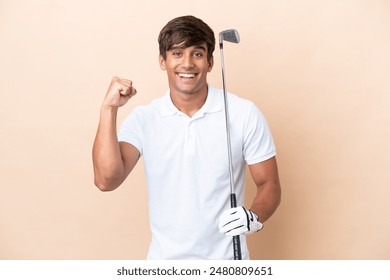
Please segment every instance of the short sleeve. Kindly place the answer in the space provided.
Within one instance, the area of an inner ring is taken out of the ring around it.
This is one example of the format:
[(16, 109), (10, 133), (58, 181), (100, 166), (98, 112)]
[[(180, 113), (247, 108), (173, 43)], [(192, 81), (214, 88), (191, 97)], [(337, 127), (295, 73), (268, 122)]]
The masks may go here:
[(272, 135), (266, 120), (260, 110), (252, 103), (251, 107), (248, 113), (244, 127), (243, 152), (244, 158), (248, 165), (258, 163), (266, 160), (276, 155), (276, 151)]
[(142, 155), (143, 151), (142, 146), (142, 123), (139, 112), (136, 108), (127, 116), (121, 125), (118, 134), (118, 141), (121, 142), (125, 142), (131, 144), (137, 148), (141, 155)]

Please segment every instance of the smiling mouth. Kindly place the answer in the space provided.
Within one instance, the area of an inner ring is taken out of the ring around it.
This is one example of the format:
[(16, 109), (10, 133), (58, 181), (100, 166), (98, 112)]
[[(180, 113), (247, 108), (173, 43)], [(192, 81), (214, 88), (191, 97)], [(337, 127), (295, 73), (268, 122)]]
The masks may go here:
[(177, 75), (182, 79), (191, 79), (196, 78), (194, 77), (198, 74), (194, 73), (178, 73)]

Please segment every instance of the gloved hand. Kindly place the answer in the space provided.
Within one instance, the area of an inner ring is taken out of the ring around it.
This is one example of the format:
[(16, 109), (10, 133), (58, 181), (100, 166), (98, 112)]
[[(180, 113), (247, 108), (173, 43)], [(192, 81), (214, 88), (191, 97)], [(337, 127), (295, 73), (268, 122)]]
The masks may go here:
[(253, 211), (245, 209), (244, 207), (236, 207), (227, 210), (220, 216), (219, 223), (219, 228), (220, 232), (224, 234), (229, 236), (233, 236), (243, 234), (247, 235), (248, 234), (259, 231), (263, 228), (263, 224), (259, 220), (257, 215)]

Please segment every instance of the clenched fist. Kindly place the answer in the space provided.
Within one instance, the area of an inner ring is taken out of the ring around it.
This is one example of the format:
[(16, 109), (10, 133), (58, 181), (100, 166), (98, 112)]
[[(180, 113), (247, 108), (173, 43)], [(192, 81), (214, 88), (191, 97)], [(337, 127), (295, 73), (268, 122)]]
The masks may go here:
[(137, 93), (136, 89), (132, 86), (132, 82), (131, 80), (123, 79), (117, 77), (113, 77), (110, 85), (107, 92), (106, 96), (104, 100), (103, 106), (116, 107), (120, 107), (127, 103), (128, 100)]

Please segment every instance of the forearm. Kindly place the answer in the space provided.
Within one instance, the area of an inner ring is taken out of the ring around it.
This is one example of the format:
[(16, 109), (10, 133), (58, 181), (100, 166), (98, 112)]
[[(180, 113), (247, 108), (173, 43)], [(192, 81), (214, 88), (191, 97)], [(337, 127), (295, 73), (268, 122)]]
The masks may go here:
[(251, 205), (250, 209), (257, 214), (261, 223), (263, 223), (271, 217), (278, 207), (280, 203), (281, 199), (281, 192), (280, 185), (278, 181), (268, 181), (263, 184), (257, 187), (257, 193)]
[(93, 159), (95, 182), (96, 186), (103, 191), (108, 191), (113, 190), (119, 186), (123, 182), (124, 166), (117, 137), (116, 124), (117, 112), (118, 108), (103, 106), (100, 113), (100, 120), (98, 129), (93, 147)]

